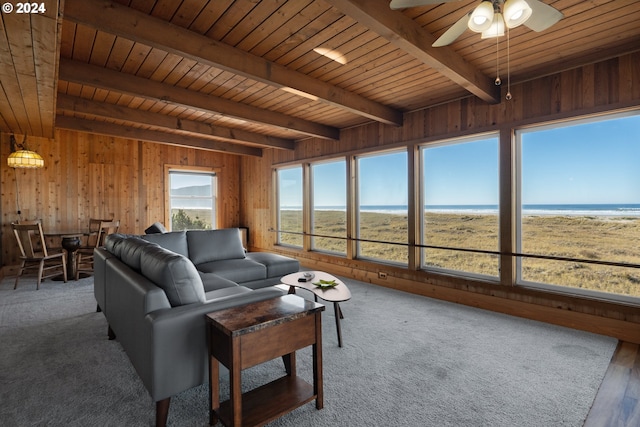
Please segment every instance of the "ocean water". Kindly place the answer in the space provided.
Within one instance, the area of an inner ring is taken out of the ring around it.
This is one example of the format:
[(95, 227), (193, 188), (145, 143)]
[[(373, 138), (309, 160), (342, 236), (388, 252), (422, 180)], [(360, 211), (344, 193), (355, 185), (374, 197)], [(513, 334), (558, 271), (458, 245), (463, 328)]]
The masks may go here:
[[(640, 204), (530, 204), (522, 206), (524, 215), (597, 216), (640, 217)], [(498, 214), (498, 205), (426, 205), (424, 211), (434, 213), (458, 213), (481, 214)], [(364, 205), (359, 208), (364, 212), (372, 212), (394, 214), (407, 214), (407, 205)], [(346, 211), (346, 207), (342, 206), (316, 206), (314, 210), (339, 211)], [(288, 210), (300, 210), (300, 207), (289, 207)]]

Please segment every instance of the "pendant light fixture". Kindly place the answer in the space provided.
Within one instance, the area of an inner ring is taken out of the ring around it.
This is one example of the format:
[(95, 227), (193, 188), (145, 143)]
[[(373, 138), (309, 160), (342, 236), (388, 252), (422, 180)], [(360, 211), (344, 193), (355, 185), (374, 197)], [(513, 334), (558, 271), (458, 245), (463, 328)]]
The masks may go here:
[(26, 136), (25, 136), (22, 144), (18, 144), (13, 134), (10, 139), (12, 153), (8, 156), (7, 163), (9, 167), (16, 168), (40, 168), (44, 167), (44, 159), (37, 153), (28, 149), (26, 146)]
[(16, 169), (25, 169), (44, 168), (44, 159), (37, 153), (28, 149), (26, 146), (26, 134), (21, 145), (17, 142), (14, 135), (10, 135), (10, 140), (11, 154), (8, 156), (7, 161), (8, 166), (14, 168), (15, 173), (16, 197), (16, 205), (18, 218), (18, 222), (22, 220), (22, 214), (20, 206), (20, 194), (19, 190), (20, 186), (18, 182), (18, 173)]

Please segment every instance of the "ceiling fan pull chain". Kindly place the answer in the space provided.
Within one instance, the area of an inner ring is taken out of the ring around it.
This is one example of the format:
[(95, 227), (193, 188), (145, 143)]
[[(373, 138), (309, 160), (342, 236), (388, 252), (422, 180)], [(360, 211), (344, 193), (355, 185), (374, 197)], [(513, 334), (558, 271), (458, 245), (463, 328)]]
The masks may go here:
[(508, 101), (512, 99), (512, 95), (510, 91), (510, 31), (508, 27), (507, 28), (507, 93), (505, 97)]
[(499, 37), (496, 37), (496, 74), (495, 85), (497, 86), (501, 85), (500, 71), (499, 54)]

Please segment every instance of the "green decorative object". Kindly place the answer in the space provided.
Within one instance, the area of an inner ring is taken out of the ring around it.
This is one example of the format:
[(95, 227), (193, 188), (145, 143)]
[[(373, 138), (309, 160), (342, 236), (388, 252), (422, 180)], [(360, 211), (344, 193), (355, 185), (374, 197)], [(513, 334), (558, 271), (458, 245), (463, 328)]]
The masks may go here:
[(318, 282), (314, 282), (313, 284), (317, 287), (319, 287), (323, 289), (327, 288), (331, 288), (337, 286), (339, 283), (335, 280), (322, 280), (322, 279)]

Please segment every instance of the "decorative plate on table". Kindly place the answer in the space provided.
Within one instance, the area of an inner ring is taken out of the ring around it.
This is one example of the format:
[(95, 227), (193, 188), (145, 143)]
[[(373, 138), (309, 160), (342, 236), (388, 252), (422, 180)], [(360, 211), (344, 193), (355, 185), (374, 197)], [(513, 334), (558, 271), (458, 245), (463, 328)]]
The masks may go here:
[(326, 289), (331, 288), (336, 286), (340, 283), (336, 280), (322, 280), (322, 279), (317, 282), (315, 282), (312, 284), (319, 288)]

